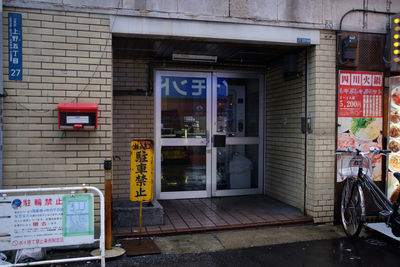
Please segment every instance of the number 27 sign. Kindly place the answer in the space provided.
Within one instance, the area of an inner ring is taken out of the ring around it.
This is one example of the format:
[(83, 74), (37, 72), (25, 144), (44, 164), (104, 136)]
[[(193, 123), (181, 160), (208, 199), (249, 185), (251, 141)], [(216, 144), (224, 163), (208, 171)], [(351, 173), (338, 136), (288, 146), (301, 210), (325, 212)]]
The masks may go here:
[(9, 57), (9, 80), (22, 80), (22, 18), (21, 14), (15, 13), (8, 13), (8, 35)]

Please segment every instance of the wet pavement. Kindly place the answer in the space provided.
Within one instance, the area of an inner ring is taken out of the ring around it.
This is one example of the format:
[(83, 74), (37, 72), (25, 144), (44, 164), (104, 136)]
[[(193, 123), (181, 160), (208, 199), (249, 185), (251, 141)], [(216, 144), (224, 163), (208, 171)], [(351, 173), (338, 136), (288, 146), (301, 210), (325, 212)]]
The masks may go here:
[(399, 244), (388, 243), (387, 241), (380, 239), (368, 237), (353, 241), (346, 238), (300, 242), (285, 244), (238, 249), (204, 253), (174, 254), (163, 254), (151, 256), (125, 257), (107, 262), (107, 266), (281, 266), (321, 266), (325, 267), (334, 266), (364, 266), (379, 267), (400, 266), (400, 249)]
[[(141, 256), (124, 256), (111, 260), (107, 260), (107, 266), (247, 266), (316, 266), (320, 267), (339, 266), (396, 266), (400, 266), (400, 242), (390, 240), (372, 232), (362, 233), (362, 237), (356, 240), (345, 238), (340, 228), (335, 226), (314, 226), (266, 228), (238, 231), (217, 232), (205, 234), (187, 235), (157, 238), (155, 241), (161, 249), (162, 254)], [(100, 264), (93, 262), (69, 264), (67, 266), (100, 266)]]

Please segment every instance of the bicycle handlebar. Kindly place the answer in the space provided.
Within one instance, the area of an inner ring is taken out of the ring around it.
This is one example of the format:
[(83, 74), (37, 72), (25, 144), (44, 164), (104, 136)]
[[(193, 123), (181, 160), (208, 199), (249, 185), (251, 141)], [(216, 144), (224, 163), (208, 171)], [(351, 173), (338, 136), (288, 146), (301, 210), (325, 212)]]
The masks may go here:
[(339, 153), (350, 153), (346, 150), (336, 150), (337, 155)]
[(387, 154), (391, 153), (391, 151), (389, 150), (382, 150), (374, 147), (370, 147), (369, 151), (367, 152), (362, 152), (358, 149), (354, 149), (350, 147), (346, 150), (336, 150), (336, 154), (340, 154), (345, 153), (350, 154), (354, 154), (361, 155), (359, 154), (365, 155), (369, 153), (380, 154), (386, 155)]

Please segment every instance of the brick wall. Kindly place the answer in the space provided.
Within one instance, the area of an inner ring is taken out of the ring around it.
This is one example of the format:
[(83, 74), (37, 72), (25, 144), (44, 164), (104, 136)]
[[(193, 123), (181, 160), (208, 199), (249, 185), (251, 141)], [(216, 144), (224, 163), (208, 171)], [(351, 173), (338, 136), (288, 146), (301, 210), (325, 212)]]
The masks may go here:
[(125, 91), (143, 93), (148, 90), (149, 82), (149, 69), (148, 62), (146, 61), (130, 59), (123, 59), (113, 58), (113, 91)]
[[(112, 96), (111, 79), (112, 74), (111, 49), (112, 43), (108, 15), (12, 8), (5, 8), (3, 15), (4, 88), (7, 95), (4, 99), (4, 167), (3, 188), (54, 186), (75, 186), (84, 183), (103, 189), (103, 161), (112, 158)], [(57, 106), (59, 102), (93, 102), (99, 104), (98, 131), (62, 131), (58, 129)], [(21, 13), (23, 20), (23, 81), (8, 81), (8, 52), (7, 17), (9, 12)]]
[(336, 41), (334, 32), (323, 31), (320, 35), (320, 45), (314, 47), (310, 49), (309, 58), (309, 115), (314, 118), (314, 128), (313, 134), (308, 135), (307, 171), (307, 210), (309, 215), (313, 216), (315, 222), (333, 222), (334, 207), (335, 159), (334, 155), (335, 147), (335, 120), (336, 114), (335, 110), (336, 100)]
[(140, 94), (148, 89), (148, 67), (147, 62), (140, 61), (136, 61), (132, 59), (113, 59), (114, 69), (113, 75), (114, 81), (114, 91), (118, 92), (125, 91), (124, 95), (115, 95), (113, 101), (113, 150), (114, 159), (113, 178), (113, 198), (129, 198), (130, 160), (130, 142), (135, 138), (146, 138), (153, 139), (154, 135), (154, 96), (136, 95), (128, 95), (128, 92), (139, 91)]
[(284, 67), (281, 60), (277, 64), (270, 67), (267, 73), (266, 84), (266, 125), (265, 134), (266, 138), (265, 175), (265, 190), (267, 194), (296, 207), (303, 209), (304, 204), (304, 159), (305, 155), (304, 150), (305, 135), (301, 131), (301, 117), (304, 117), (305, 107), (305, 52), (299, 54), (299, 67), (302, 77), (286, 81), (284, 78)]
[[(307, 135), (307, 145), (306, 210), (307, 214), (313, 217), (315, 223), (333, 222), (334, 204), (335, 129), (336, 79), (335, 53), (336, 49), (335, 33), (326, 31), (321, 33), (320, 45), (308, 48), (308, 115), (313, 121), (313, 132)], [(304, 135), (300, 131), (300, 119), (304, 114), (304, 79), (285, 82), (282, 78), (282, 66), (271, 67), (267, 77), (266, 110), (267, 114), (266, 121), (266, 192), (271, 195), (287, 203), (302, 209), (304, 204), (303, 198), (304, 168)], [(291, 155), (289, 160), (286, 155)]]

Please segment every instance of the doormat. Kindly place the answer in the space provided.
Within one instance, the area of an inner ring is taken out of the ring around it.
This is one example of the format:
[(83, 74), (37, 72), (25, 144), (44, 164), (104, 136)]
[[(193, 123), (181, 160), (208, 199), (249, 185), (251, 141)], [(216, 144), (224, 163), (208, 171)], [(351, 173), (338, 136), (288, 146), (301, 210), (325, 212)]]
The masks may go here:
[(156, 245), (152, 239), (148, 238), (144, 238), (140, 240), (142, 241), (140, 242), (139, 243), (139, 239), (126, 239), (121, 241), (122, 246), (126, 251), (126, 255), (129, 256), (149, 255), (152, 254), (160, 254), (161, 252), (157, 245)]

